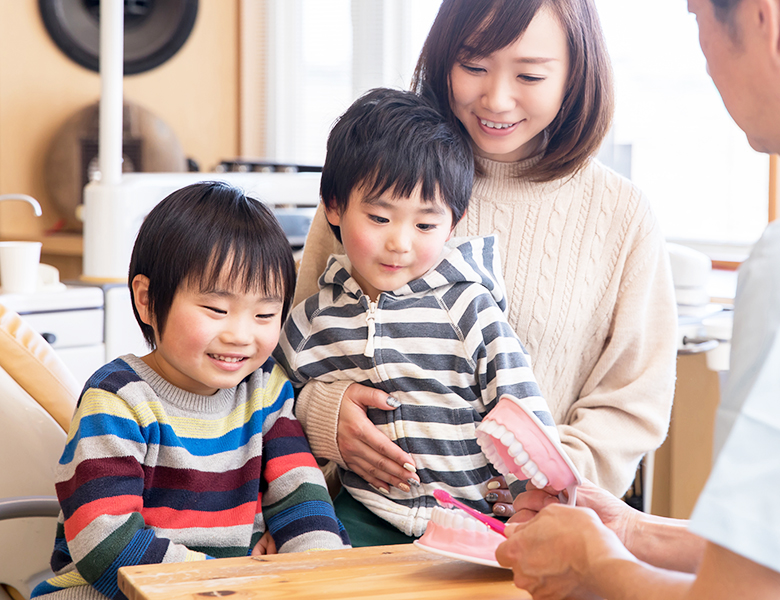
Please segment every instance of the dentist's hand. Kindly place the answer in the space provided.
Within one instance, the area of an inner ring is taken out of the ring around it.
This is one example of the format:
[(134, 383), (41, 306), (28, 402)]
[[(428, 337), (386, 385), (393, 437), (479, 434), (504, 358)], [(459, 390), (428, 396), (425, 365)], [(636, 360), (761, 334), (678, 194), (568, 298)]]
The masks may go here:
[(613, 532), (602, 524), (598, 516), (592, 510), (555, 504), (550, 504), (527, 523), (509, 524), (505, 532), (508, 538), (496, 549), (496, 560), (503, 566), (512, 568), (516, 586), (530, 592), (535, 600), (561, 600), (565, 598), (592, 598), (599, 597), (589, 591), (593, 583), (592, 579), (600, 566), (615, 560), (632, 561), (636, 560), (623, 546)]
[(355, 383), (349, 386), (345, 392), (340, 406), (337, 435), (339, 451), (347, 467), (375, 487), (389, 491), (389, 484), (407, 492), (411, 486), (420, 485), (412, 457), (403, 451), (377, 428), (367, 417), (366, 408), (372, 407), (384, 410), (393, 410), (399, 406), (398, 402), (382, 391)]

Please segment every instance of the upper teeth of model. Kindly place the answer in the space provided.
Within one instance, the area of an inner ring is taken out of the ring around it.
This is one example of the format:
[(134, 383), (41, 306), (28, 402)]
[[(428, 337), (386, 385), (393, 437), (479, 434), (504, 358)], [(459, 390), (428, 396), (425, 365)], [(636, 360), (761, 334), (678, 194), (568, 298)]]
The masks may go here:
[(493, 444), (487, 443), (478, 435), (477, 441), (488, 459), (494, 464), (499, 471), (506, 475), (510, 472), (510, 470), (496, 449), (494, 444), (501, 444), (506, 448), (506, 452), (520, 469), (532, 482), (538, 488), (544, 488), (549, 482), (547, 476), (539, 470), (538, 466), (524, 449), (522, 443), (516, 439), (513, 433), (507, 430), (505, 426), (499, 424), (492, 420), (488, 419), (480, 424), (477, 429), (493, 438)]
[(222, 361), (232, 363), (239, 362), (244, 359), (240, 357), (228, 357), (220, 355), (213, 355), (215, 359)]
[(496, 123), (488, 120), (480, 119), (482, 124), (488, 127), (496, 129), (502, 129), (511, 127), (515, 123)]

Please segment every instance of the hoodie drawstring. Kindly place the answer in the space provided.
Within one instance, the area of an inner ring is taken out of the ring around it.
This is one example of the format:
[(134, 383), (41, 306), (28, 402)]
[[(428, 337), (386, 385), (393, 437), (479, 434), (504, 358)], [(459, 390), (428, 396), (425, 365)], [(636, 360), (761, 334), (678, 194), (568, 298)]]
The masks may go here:
[(369, 358), (374, 358), (374, 347), (375, 325), (375, 317), (377, 309), (377, 303), (372, 301), (369, 304), (369, 309), (366, 317), (368, 330), (366, 347), (363, 355)]

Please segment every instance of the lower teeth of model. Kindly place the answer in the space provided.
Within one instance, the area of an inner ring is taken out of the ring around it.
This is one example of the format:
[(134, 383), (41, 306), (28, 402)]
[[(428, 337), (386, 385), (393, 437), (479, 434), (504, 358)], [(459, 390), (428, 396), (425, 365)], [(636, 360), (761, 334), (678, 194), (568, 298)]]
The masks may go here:
[(455, 529), (463, 529), (469, 531), (489, 531), (489, 527), (470, 516), (464, 514), (458, 509), (447, 509), (440, 507), (434, 507), (431, 516), (431, 520), (444, 527)]

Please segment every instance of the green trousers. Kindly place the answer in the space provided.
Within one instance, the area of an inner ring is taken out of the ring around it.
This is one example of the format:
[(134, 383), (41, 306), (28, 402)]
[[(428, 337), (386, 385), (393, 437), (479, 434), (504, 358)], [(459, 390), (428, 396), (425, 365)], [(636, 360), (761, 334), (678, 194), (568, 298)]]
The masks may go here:
[(417, 538), (405, 535), (391, 524), (376, 515), (355, 499), (343, 487), (334, 500), (335, 512), (348, 533), (353, 547), (361, 547), (412, 543)]

